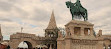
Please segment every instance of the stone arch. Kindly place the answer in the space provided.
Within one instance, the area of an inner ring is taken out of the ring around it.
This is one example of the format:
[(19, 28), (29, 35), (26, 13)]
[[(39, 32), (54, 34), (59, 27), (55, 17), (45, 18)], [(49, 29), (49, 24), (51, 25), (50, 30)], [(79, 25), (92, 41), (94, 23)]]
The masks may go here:
[[(33, 48), (32, 44), (28, 41), (21, 41), (24, 42), (28, 45), (28, 49), (32, 49)], [(20, 42), (18, 45), (19, 47)]]
[(103, 49), (106, 49), (106, 47), (104, 43), (103, 45)]
[(12, 40), (10, 43), (10, 47), (14, 49), (17, 49), (19, 44), (22, 42), (26, 42), (28, 46), (28, 48), (35, 48), (36, 44), (36, 41), (33, 40), (29, 38), (30, 39), (23, 38), (22, 39)]

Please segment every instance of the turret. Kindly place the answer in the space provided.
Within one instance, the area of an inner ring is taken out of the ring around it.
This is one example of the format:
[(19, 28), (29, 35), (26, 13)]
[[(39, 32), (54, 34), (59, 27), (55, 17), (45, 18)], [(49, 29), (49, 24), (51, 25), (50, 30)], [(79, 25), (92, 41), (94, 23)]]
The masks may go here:
[(103, 36), (102, 35), (102, 30), (98, 30), (100, 31), (98, 32), (97, 37)]
[[(58, 38), (58, 31), (60, 30), (57, 28), (56, 21), (55, 22), (54, 11), (52, 11), (51, 17), (47, 28), (45, 29), (45, 36), (48, 39), (46, 40), (47, 42), (46, 42), (46, 45), (48, 45), (48, 49), (51, 48), (57, 49), (57, 38)], [(51, 46), (49, 46), (50, 44)], [(48, 41), (47, 40), (48, 40)]]
[(45, 37), (56, 37), (57, 39), (58, 35), (57, 37), (58, 33), (58, 30), (55, 19), (54, 15), (54, 11), (52, 11), (51, 17), (47, 28), (45, 30)]

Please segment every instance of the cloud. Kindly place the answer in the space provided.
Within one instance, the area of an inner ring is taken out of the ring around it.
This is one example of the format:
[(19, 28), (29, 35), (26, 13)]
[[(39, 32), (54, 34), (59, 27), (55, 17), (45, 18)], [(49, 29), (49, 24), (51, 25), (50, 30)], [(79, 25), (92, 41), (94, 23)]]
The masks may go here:
[(4, 18), (6, 19), (2, 18), (0, 18), (0, 21), (13, 21), (9, 19)]
[(0, 1), (0, 10), (5, 11), (10, 11), (12, 8), (13, 6), (14, 5), (6, 2)]
[[(33, 16), (36, 16), (32, 18), (33, 20), (38, 21), (47, 21), (49, 18), (50, 14), (46, 11), (43, 9), (39, 9), (35, 8)], [(45, 14), (45, 15), (44, 16), (44, 14)]]

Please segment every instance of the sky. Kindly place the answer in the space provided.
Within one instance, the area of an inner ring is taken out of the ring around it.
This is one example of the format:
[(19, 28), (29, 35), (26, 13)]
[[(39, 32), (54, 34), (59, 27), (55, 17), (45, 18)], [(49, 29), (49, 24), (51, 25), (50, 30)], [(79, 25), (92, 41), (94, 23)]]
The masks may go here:
[[(65, 2), (70, 0), (0, 0), (0, 22), (2, 29), (2, 35), (4, 36), (4, 40), (5, 40), (9, 39), (10, 35), (17, 33), (15, 32), (19, 32), (21, 31), (21, 27), (23, 27), (23, 33), (28, 33), (35, 34), (41, 36), (45, 35), (44, 34), (44, 29), (46, 29), (48, 25), (52, 11), (54, 11), (55, 16), (57, 25), (59, 27), (63, 27), (64, 29), (64, 25), (68, 23), (70, 20), (71, 22), (71, 15), (69, 10), (66, 6)], [(94, 24), (94, 29), (96, 32), (97, 34), (100, 29), (103, 30), (103, 34), (111, 34), (111, 21), (110, 23), (111, 17), (111, 0), (80, 0), (82, 5), (84, 5), (82, 6), (88, 10), (88, 18), (90, 23)], [(77, 0), (71, 0), (73, 3)]]

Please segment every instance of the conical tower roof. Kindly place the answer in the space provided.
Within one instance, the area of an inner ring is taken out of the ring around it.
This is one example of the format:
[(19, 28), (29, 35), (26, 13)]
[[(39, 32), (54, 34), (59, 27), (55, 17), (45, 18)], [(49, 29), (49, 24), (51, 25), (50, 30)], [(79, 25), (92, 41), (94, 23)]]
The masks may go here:
[(51, 17), (47, 28), (45, 29), (53, 29), (57, 28), (57, 27), (54, 15), (54, 11), (52, 11)]

